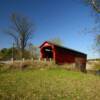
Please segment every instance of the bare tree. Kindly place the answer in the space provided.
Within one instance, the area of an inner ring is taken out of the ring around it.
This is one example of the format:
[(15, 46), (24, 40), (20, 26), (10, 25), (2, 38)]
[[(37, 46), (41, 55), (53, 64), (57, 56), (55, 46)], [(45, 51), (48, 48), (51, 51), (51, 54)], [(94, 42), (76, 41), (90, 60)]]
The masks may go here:
[(93, 10), (93, 15), (95, 16), (93, 16), (95, 20), (94, 19), (95, 23), (94, 26), (92, 26), (94, 27), (86, 31), (90, 32), (88, 33), (93, 33), (94, 35), (94, 48), (93, 49), (97, 51), (98, 51), (99, 55), (100, 53), (100, 0), (82, 0), (86, 2), (85, 3), (89, 5)]
[(6, 32), (6, 33), (12, 37), (13, 38), (17, 48), (20, 50), (21, 54), (21, 58), (25, 57), (24, 56), (24, 51), (29, 39), (31, 38), (33, 34), (32, 33), (32, 28), (33, 24), (30, 22), (28, 18), (22, 15), (15, 13), (13, 13), (13, 15), (12, 13), (10, 17), (11, 25)]
[(86, 2), (93, 7), (94, 10), (98, 13), (100, 13), (100, 0), (85, 0), (85, 2)]
[(29, 45), (29, 51), (31, 55), (31, 58), (36, 59), (40, 58), (39, 57), (39, 47), (34, 45), (31, 43)]
[(98, 34), (95, 39), (95, 47), (99, 54), (100, 54), (100, 34)]
[(100, 0), (91, 0), (91, 3), (94, 9), (99, 13), (100, 13)]

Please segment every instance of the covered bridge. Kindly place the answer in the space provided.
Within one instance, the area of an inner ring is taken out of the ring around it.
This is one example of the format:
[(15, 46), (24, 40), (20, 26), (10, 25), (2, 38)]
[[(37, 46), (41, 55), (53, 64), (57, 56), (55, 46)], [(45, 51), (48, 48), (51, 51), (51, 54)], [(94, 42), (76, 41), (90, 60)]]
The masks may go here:
[(55, 62), (56, 63), (58, 64), (71, 63), (81, 64), (81, 70), (85, 70), (86, 68), (87, 55), (81, 52), (68, 48), (66, 48), (62, 46), (60, 46), (51, 42), (47, 41), (46, 41), (40, 46), (40, 50), (41, 60), (45, 58), (46, 60), (53, 59)]

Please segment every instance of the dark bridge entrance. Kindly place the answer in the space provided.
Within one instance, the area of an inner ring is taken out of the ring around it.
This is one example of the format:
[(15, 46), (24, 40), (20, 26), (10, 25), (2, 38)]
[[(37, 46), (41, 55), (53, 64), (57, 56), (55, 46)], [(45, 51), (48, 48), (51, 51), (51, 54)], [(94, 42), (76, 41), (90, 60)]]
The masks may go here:
[(53, 51), (51, 46), (45, 46), (47, 47), (43, 47), (41, 50), (42, 56), (42, 58), (46, 58), (47, 60), (52, 59), (53, 59)]

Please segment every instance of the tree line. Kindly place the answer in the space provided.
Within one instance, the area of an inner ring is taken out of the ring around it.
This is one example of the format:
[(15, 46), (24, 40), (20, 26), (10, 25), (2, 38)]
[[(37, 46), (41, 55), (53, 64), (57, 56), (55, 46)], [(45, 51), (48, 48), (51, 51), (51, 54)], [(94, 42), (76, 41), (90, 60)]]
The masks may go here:
[[(20, 54), (20, 50), (18, 48), (14, 47), (9, 47), (11, 48), (4, 48), (0, 50), (0, 60), (9, 60), (13, 58), (15, 60), (21, 60), (22, 58)], [(23, 58), (27, 59), (31, 59), (35, 60), (39, 59), (39, 48), (35, 46), (32, 45), (32, 44), (28, 44), (30, 45), (26, 47), (28, 48), (25, 48), (23, 54)]]

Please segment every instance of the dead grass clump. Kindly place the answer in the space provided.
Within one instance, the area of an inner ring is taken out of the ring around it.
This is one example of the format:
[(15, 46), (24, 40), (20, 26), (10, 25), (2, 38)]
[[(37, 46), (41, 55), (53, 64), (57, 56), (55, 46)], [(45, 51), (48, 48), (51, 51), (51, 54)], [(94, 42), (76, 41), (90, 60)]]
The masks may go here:
[(40, 69), (46, 69), (55, 68), (56, 66), (57, 65), (53, 63), (55, 62), (51, 62), (47, 61), (46, 62), (44, 61), (37, 61), (33, 63), (32, 66), (33, 68)]
[(95, 68), (93, 69), (100, 70), (100, 62), (96, 62), (98, 63), (95, 63), (93, 67)]
[(90, 70), (100, 70), (100, 61), (98, 60), (96, 61), (88, 61), (87, 64), (87, 69)]
[[(56, 66), (57, 65), (53, 63), (55, 62), (51, 62), (39, 61), (34, 61), (29, 60), (25, 61), (14, 61), (12, 64), (12, 62), (8, 64), (5, 64), (5, 67), (8, 69), (22, 69), (20, 70), (29, 69), (46, 69), (55, 68)], [(3, 67), (4, 67), (4, 66), (3, 65)]]
[(71, 64), (67, 64), (67, 63), (63, 65), (58, 65), (54, 63), (56, 62), (52, 61), (38, 61), (34, 60), (36, 61), (26, 60), (24, 61), (14, 61), (12, 64), (12, 62), (8, 64), (4, 64), (6, 65), (2, 67), (4, 67), (4, 69), (16, 69), (20, 70), (29, 69), (50, 69), (59, 68), (63, 68), (67, 70), (77, 71), (81, 71), (80, 70), (76, 68), (75, 63)]
[(74, 62), (73, 64), (70, 64), (66, 63), (66, 64), (59, 66), (61, 67), (68, 70), (77, 70), (75, 67), (75, 66)]
[(7, 66), (9, 66), (9, 69), (21, 69), (22, 70), (27, 68), (32, 64), (28, 62), (14, 62), (12, 63), (11, 63)]

